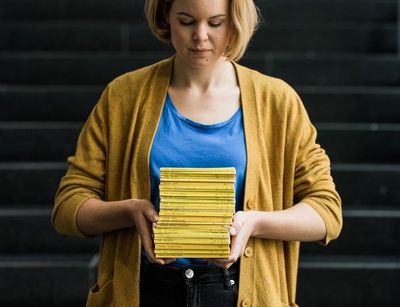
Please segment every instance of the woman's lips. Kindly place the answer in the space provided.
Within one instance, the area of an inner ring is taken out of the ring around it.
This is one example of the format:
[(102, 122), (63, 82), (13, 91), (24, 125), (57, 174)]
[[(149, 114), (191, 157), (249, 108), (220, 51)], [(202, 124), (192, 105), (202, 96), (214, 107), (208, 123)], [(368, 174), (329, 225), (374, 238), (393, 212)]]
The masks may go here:
[(190, 51), (197, 53), (205, 53), (210, 51), (212, 50), (206, 49), (201, 49), (191, 48)]

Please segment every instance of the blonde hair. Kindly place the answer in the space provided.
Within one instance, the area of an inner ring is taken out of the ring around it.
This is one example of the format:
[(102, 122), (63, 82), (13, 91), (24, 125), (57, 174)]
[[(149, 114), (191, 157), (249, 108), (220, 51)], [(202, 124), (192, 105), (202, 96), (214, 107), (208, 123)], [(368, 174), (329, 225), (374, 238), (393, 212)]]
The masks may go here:
[[(228, 46), (225, 54), (230, 60), (237, 61), (244, 55), (250, 40), (258, 26), (260, 18), (259, 11), (253, 0), (230, 0), (230, 11), (232, 26), (232, 30)], [(168, 15), (170, 11), (173, 0), (146, 0), (145, 5), (145, 15), (150, 28), (155, 36), (162, 41), (170, 42), (171, 38), (170, 27), (167, 20)]]

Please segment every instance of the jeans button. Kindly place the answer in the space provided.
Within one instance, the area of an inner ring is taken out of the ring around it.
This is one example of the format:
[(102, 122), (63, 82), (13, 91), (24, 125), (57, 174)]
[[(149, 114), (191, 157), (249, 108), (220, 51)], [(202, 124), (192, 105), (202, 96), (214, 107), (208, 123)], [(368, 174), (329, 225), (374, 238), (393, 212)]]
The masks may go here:
[(191, 269), (187, 269), (185, 272), (185, 274), (186, 278), (190, 279), (194, 277), (194, 271)]
[(235, 283), (236, 282), (232, 279), (231, 281), (230, 279), (230, 285), (234, 285)]

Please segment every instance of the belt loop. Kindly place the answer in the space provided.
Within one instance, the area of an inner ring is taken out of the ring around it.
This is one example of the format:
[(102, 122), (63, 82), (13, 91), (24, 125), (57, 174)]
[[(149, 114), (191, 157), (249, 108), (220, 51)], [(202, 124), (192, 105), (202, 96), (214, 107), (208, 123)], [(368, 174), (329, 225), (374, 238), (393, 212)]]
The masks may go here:
[(231, 283), (231, 280), (229, 271), (226, 269), (223, 270), (224, 280), (224, 284), (225, 282), (226, 289), (232, 289), (234, 285), (234, 284)]

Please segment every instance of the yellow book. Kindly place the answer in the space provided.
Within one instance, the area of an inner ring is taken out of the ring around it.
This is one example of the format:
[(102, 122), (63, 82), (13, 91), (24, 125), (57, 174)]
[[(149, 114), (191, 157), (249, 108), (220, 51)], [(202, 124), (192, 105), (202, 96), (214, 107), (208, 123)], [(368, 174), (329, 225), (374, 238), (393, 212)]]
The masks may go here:
[(160, 221), (160, 219), (157, 223), (157, 225), (161, 226), (168, 225), (166, 226), (183, 227), (189, 227), (197, 225), (208, 226), (216, 226), (216, 225), (220, 226), (224, 226), (229, 227), (231, 223), (230, 221), (229, 223), (223, 222), (213, 222), (207, 221), (203, 222), (195, 221)]
[(192, 193), (196, 192), (205, 193), (228, 193), (234, 195), (234, 190), (233, 186), (231, 189), (222, 188), (224, 189), (214, 189), (208, 188), (210, 189), (200, 188), (195, 188), (191, 189), (175, 187), (168, 188), (162, 187), (160, 185), (160, 193), (164, 194), (165, 193), (171, 193), (175, 192), (180, 193)]
[(228, 246), (230, 242), (230, 238), (178, 238), (173, 236), (169, 238), (160, 238), (156, 237), (154, 238), (154, 242), (157, 248), (157, 243), (168, 243), (191, 244), (208, 244), (215, 245), (228, 244)]
[(168, 182), (161, 181), (159, 186), (160, 190), (165, 189), (176, 189), (181, 190), (179, 189), (188, 190), (233, 190), (234, 188), (234, 184), (225, 182), (213, 182), (215, 183), (201, 182), (196, 183), (190, 182), (180, 182), (166, 181)]
[(179, 215), (167, 216), (163, 215), (159, 217), (159, 221), (166, 222), (195, 222), (212, 223), (217, 222), (221, 223), (230, 224), (232, 219), (231, 218), (231, 217), (208, 216), (183, 216)]
[(200, 238), (209, 239), (209, 238), (216, 239), (228, 239), (229, 241), (229, 234), (221, 233), (186, 233), (178, 232), (174, 234), (166, 233), (156, 233), (154, 237), (155, 240), (164, 239), (166, 240), (178, 238), (187, 238), (202, 239)]
[(203, 233), (212, 235), (222, 233), (227, 234), (225, 233), (229, 233), (229, 230), (223, 228), (215, 229), (191, 229), (186, 228), (186, 227), (182, 229), (181, 227), (177, 228), (178, 227), (173, 227), (163, 228), (157, 227), (153, 229), (153, 233), (156, 234), (175, 234), (184, 233), (182, 234), (191, 233), (199, 234)]
[(201, 177), (228, 178), (233, 177), (236, 175), (233, 173), (228, 173), (224, 171), (222, 172), (211, 171), (207, 171), (207, 169), (203, 169), (206, 171), (199, 171), (199, 169), (187, 169), (183, 171), (169, 171), (163, 170), (163, 168), (160, 169), (160, 174), (164, 177), (177, 177), (181, 178), (184, 177)]
[(236, 193), (232, 192), (228, 192), (220, 191), (216, 192), (212, 191), (160, 191), (160, 197), (175, 197), (196, 198), (208, 198), (206, 199), (213, 198), (221, 198), (234, 199)]
[(167, 222), (169, 223), (163, 222), (161, 221), (156, 223), (153, 228), (161, 228), (163, 229), (172, 228), (189, 229), (195, 230), (222, 229), (229, 229), (229, 226), (227, 226), (220, 224), (213, 224), (215, 223), (207, 224), (193, 224), (185, 225), (187, 224), (181, 225), (177, 225), (177, 223), (173, 223)]
[(224, 201), (225, 200), (218, 198), (213, 198), (205, 199), (193, 198), (188, 201), (186, 196), (182, 198), (178, 197), (164, 197), (159, 199), (164, 203), (174, 203), (172, 204), (179, 203), (197, 203), (212, 204), (216, 203), (217, 204), (227, 204), (231, 205), (235, 203), (234, 201), (235, 199), (231, 197), (227, 198), (229, 199)]
[(181, 203), (182, 201), (189, 202), (218, 202), (227, 202), (234, 203), (235, 201), (235, 196), (221, 196), (199, 195), (183, 196), (173, 195), (175, 196), (169, 195), (161, 195), (160, 198), (160, 202), (176, 202), (178, 199)]
[(189, 254), (176, 252), (176, 253), (167, 254), (161, 253), (156, 253), (156, 258), (194, 258), (213, 259), (225, 259), (229, 258), (230, 253), (222, 254), (207, 254), (209, 253), (201, 254), (202, 253), (194, 254)]
[[(198, 183), (186, 182), (181, 182), (179, 185), (179, 182), (168, 182), (172, 185), (165, 185), (167, 182), (161, 182), (161, 183), (159, 187), (160, 191), (211, 191), (211, 192), (215, 191), (219, 191), (234, 192), (234, 184), (232, 183), (223, 183), (226, 185), (230, 185), (230, 187), (223, 186), (218, 183), (196, 182)], [(183, 186), (183, 184), (189, 184), (192, 186)], [(195, 186), (198, 185), (197, 187)]]
[(166, 203), (164, 201), (161, 205), (161, 210), (193, 210), (199, 210), (220, 211), (227, 211), (234, 212), (234, 208), (233, 204), (213, 204), (191, 203)]
[(194, 168), (186, 167), (182, 168), (178, 167), (161, 167), (159, 172), (170, 173), (208, 173), (212, 172), (215, 173), (232, 174), (236, 174), (236, 169), (233, 167), (226, 167), (206, 168)]
[(177, 182), (182, 181), (189, 181), (197, 180), (203, 182), (209, 180), (212, 182), (216, 180), (226, 181), (231, 182), (235, 180), (235, 176), (236, 172), (235, 168), (160, 168), (160, 174), (161, 182), (170, 181), (172, 180)]
[(184, 250), (188, 249), (195, 250), (213, 249), (224, 250), (229, 252), (229, 246), (225, 244), (219, 244), (221, 245), (216, 244), (212, 245), (206, 244), (178, 244), (162, 243), (158, 243), (156, 247), (156, 249), (161, 250)]
[(186, 250), (173, 251), (163, 250), (158, 250), (154, 251), (157, 253), (170, 254), (176, 253), (195, 254), (201, 254), (220, 255), (229, 255), (229, 251), (221, 251), (213, 249), (205, 250), (194, 250), (188, 249)]
[(159, 214), (160, 218), (164, 217), (177, 216), (184, 216), (191, 217), (189, 216), (198, 217), (226, 217), (230, 218), (233, 216), (232, 212), (226, 211), (215, 211), (195, 210), (197, 211), (191, 210), (177, 210), (173, 209), (175, 210), (161, 210)]
[(218, 213), (220, 213), (224, 216), (233, 216), (234, 212), (233, 208), (219, 208), (219, 209), (203, 207), (204, 208), (198, 208), (195, 206), (189, 206), (185, 208), (183, 208), (179, 206), (163, 206), (160, 211), (161, 214), (161, 212), (165, 212), (168, 216), (169, 212), (175, 212), (173, 213), (184, 212), (191, 212), (196, 214), (200, 214), (204, 212), (212, 213), (216, 215), (218, 215)]
[(193, 254), (189, 255), (176, 253), (177, 254), (165, 254), (167, 255), (161, 254), (156, 254), (156, 258), (166, 258), (164, 259), (173, 258), (173, 259), (180, 258), (191, 258), (214, 259), (227, 259), (229, 258), (229, 254), (219, 255), (200, 254), (197, 255)]
[(235, 179), (234, 175), (212, 174), (181, 174), (177, 175), (165, 174), (161, 174), (162, 178), (162, 182), (166, 182), (170, 181), (175, 180), (178, 182), (190, 182), (194, 180), (198, 180), (201, 182), (231, 182)]
[(235, 178), (211, 178), (163, 178), (162, 181), (165, 182), (170, 182), (168, 181), (175, 182), (206, 182), (210, 183), (219, 182), (226, 182), (235, 183)]

